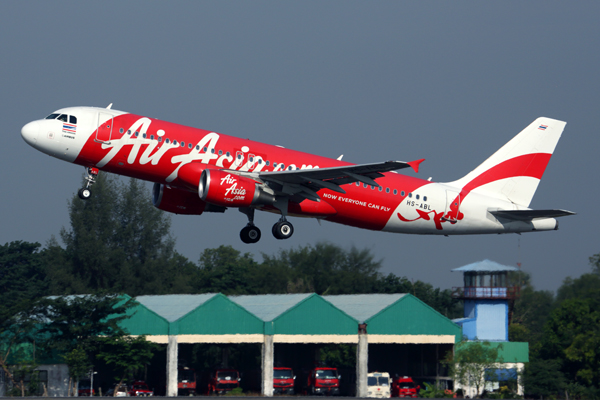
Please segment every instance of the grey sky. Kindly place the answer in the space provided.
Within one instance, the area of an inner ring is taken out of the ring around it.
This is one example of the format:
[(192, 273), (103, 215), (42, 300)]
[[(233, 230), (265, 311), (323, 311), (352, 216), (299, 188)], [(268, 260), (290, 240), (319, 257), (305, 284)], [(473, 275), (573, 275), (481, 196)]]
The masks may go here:
[(22, 125), (62, 107), (83, 105), (113, 108), (322, 155), (358, 163), (426, 158), (418, 176), (448, 182), (466, 174), (540, 115), (567, 121), (566, 128), (530, 207), (535, 208), (561, 208), (577, 212), (577, 216), (560, 219), (560, 231), (518, 235), (447, 237), (413, 236), (368, 231), (307, 219), (291, 219), (296, 232), (289, 241), (277, 241), (269, 233), (277, 215), (258, 212), (255, 221), (264, 234), (258, 245), (244, 245), (238, 235), (247, 218), (233, 208), (224, 215), (173, 216), (173, 230), (179, 251), (195, 262), (203, 249), (224, 244), (259, 256), (324, 240), (346, 247), (368, 248), (385, 262), (382, 270), (445, 288), (461, 285), (461, 275), (449, 270), (486, 258), (507, 265), (522, 264), (538, 289), (556, 290), (564, 278), (590, 272), (588, 257), (600, 251), (593, 211), (597, 207), (600, 136), (597, 122), (600, 101), (600, 40), (600, 3), (544, 1), (512, 2), (361, 2), (347, 1), (275, 1), (155, 2), (151, 1), (53, 2), (3, 1), (0, 16), (0, 110), (3, 144), (0, 148), (2, 178), (0, 243), (16, 240), (45, 242), (68, 223), (67, 202), (79, 187), (83, 168), (54, 159), (32, 149), (19, 136)]

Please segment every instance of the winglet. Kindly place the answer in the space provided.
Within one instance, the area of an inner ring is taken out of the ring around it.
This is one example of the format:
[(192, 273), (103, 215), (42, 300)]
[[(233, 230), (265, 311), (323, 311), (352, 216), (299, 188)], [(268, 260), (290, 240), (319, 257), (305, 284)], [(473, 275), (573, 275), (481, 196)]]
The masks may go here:
[(418, 159), (420, 160), (411, 161), (406, 163), (411, 166), (416, 173), (418, 173), (419, 165), (426, 159)]

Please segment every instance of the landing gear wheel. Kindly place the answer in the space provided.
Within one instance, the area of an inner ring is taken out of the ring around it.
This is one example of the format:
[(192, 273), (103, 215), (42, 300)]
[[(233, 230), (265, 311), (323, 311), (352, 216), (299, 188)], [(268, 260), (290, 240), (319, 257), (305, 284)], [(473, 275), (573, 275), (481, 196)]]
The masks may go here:
[(259, 241), (261, 237), (261, 233), (260, 229), (255, 226), (251, 225), (248, 225), (241, 230), (240, 235), (241, 240), (245, 243), (255, 243)]
[(286, 239), (290, 238), (293, 234), (294, 230), (292, 224), (287, 221), (280, 221), (275, 224), (272, 229), (272, 232), (275, 238), (280, 239)]
[(78, 190), (78, 195), (81, 199), (86, 200), (90, 198), (92, 194), (91, 190), (87, 188), (82, 188)]

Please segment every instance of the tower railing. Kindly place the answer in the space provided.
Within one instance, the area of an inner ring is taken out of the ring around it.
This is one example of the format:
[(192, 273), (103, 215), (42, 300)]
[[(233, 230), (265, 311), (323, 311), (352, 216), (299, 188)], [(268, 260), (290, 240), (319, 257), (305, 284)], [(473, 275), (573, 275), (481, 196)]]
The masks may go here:
[(460, 299), (499, 299), (514, 300), (520, 296), (520, 287), (516, 286), (512, 287), (494, 287), (472, 286), (470, 287), (453, 287), (452, 297)]

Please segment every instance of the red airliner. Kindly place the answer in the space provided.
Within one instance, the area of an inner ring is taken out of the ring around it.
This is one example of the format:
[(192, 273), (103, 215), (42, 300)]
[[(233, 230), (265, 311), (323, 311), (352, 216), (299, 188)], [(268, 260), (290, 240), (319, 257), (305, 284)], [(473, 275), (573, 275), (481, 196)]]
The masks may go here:
[(548, 118), (538, 118), (478, 167), (461, 179), (447, 183), (437, 183), (399, 174), (394, 171), (409, 167), (417, 171), (422, 160), (408, 162), (390, 161), (359, 165), (182, 125), (111, 109), (111, 104), (107, 108), (75, 107), (61, 109), (42, 119), (25, 124), (21, 132), (23, 139), (34, 148), (54, 157), (84, 166), (87, 173), (87, 186), (79, 190), (79, 197), (85, 200), (91, 196), (91, 187), (100, 170), (154, 182), (153, 203), (159, 209), (178, 214), (200, 215), (204, 212), (223, 212), (228, 208), (237, 208), (248, 217), (248, 222), (239, 235), (244, 243), (256, 243), (262, 234), (254, 222), (255, 209), (282, 215), (271, 231), (277, 240), (292, 237), (293, 227), (287, 216), (311, 217), (366, 229), (401, 233), (442, 235), (515, 233), (558, 229), (556, 217), (575, 214), (564, 210), (533, 210), (528, 207), (566, 123)]

